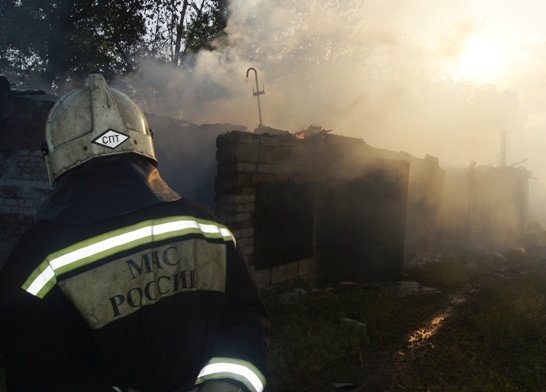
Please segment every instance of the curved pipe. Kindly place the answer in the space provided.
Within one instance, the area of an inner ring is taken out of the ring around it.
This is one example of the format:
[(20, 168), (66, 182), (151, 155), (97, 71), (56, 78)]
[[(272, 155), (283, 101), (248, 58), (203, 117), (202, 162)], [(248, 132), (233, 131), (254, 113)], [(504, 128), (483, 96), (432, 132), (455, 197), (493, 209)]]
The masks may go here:
[(258, 80), (258, 74), (256, 69), (252, 67), (251, 67), (247, 69), (246, 74), (246, 81), (248, 81), (248, 79), (250, 71), (254, 71), (255, 77), (256, 89), (255, 91), (253, 87), (253, 96), (258, 98), (257, 99), (258, 104), (259, 120), (259, 125), (261, 126), (263, 125), (262, 121), (262, 117), (260, 99), (260, 95), (265, 95), (265, 91), (264, 87), (260, 92)]

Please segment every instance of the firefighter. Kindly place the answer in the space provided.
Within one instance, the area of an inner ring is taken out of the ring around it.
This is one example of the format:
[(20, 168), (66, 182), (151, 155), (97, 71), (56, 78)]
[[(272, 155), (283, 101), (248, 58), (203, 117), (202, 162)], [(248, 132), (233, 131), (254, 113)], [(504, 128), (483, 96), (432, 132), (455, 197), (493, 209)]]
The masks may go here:
[(47, 119), (44, 152), (49, 175), (54, 190), (39, 210), (36, 224), (26, 233), (13, 250), (0, 277), (0, 351), (4, 356), (8, 391), (60, 391), (219, 392), (261, 392), (265, 385), (268, 320), (233, 234), (211, 214), (180, 196), (163, 181), (158, 172), (151, 131), (140, 108), (124, 94), (108, 86), (101, 74), (88, 76), (86, 85), (65, 95), (54, 105)]

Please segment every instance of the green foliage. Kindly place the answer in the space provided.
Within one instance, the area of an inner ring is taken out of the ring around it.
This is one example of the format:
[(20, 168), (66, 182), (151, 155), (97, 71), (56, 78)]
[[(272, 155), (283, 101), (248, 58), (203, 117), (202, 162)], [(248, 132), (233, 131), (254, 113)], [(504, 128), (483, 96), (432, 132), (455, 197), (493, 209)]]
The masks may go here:
[(145, 34), (144, 17), (139, 11), (143, 0), (81, 0), (77, 1), (59, 0), (45, 2), (40, 0), (2, 0), (0, 15), (0, 54), (0, 70), (18, 79), (27, 80), (37, 74), (54, 86), (69, 79), (81, 77), (91, 72), (101, 72), (107, 75), (129, 71), (133, 69), (140, 41)]
[(97, 72), (102, 73), (108, 78), (133, 71), (142, 57), (150, 57), (180, 65), (185, 55), (203, 48), (212, 49), (212, 41), (222, 35), (227, 21), (227, 0), (75, 0), (54, 0), (45, 2), (41, 0), (0, 0), (0, 73), (4, 73), (12, 80), (17, 80), (22, 87), (35, 86), (38, 79), (45, 81), (45, 87), (54, 89), (71, 82), (80, 83), (80, 79), (90, 73)]
[(412, 369), (412, 373), (408, 372), (399, 384), (407, 390), (418, 391), (531, 391), (546, 390), (546, 274), (543, 269), (501, 278), (494, 278), (481, 282), (484, 286), (479, 293), (457, 312), (445, 331), (434, 339), (435, 350), (430, 350), (425, 356), (418, 358)]
[(228, 16), (228, 0), (143, 0), (145, 5), (144, 12), (148, 32), (143, 43), (143, 54), (150, 57), (177, 65), (182, 66), (187, 55), (204, 48), (209, 50), (213, 50), (213, 41), (223, 36)]
[(194, 53), (203, 48), (210, 50), (214, 49), (213, 42), (219, 38), (225, 35), (224, 29), (226, 27), (228, 15), (227, 10), (227, 0), (212, 0), (208, 2), (203, 2), (207, 7), (206, 11), (197, 12), (187, 25), (186, 43), (184, 53)]

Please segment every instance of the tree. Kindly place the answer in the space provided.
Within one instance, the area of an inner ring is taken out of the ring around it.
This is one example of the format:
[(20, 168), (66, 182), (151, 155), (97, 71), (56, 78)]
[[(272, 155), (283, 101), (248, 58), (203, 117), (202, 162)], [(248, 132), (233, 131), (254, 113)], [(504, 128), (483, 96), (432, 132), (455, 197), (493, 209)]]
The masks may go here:
[(0, 66), (2, 71), (15, 76), (19, 79), (25, 81), (33, 74), (39, 74), (50, 86), (55, 87), (68, 79), (81, 77), (91, 72), (102, 72), (107, 76), (116, 73), (131, 71), (134, 67), (141, 41), (146, 32), (144, 16), (141, 10), (143, 0), (55, 0), (46, 2), (39, 0), (0, 0)]
[(213, 50), (212, 43), (223, 35), (228, 16), (228, 9), (227, 0), (150, 0), (146, 7), (147, 11), (146, 16), (149, 34), (146, 43), (147, 52), (149, 56), (181, 66), (184, 58), (188, 53), (194, 53), (203, 48)]
[(6, 73), (10, 78), (18, 80), (23, 85), (37, 74), (46, 82), (47, 87), (58, 89), (64, 84), (94, 72), (103, 73), (108, 80), (114, 75), (126, 74), (133, 71), (142, 57), (151, 57), (181, 66), (185, 55), (203, 48), (212, 49), (211, 42), (222, 35), (227, 21), (227, 0), (49, 0), (0, 0), (0, 73)]

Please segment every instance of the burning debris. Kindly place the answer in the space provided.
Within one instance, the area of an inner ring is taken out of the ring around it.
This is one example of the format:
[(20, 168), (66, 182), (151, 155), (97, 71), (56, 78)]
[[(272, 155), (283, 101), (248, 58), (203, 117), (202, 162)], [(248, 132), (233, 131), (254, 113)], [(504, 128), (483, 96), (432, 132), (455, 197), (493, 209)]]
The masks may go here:
[(254, 134), (266, 135), (279, 136), (286, 136), (290, 135), (294, 136), (297, 140), (308, 140), (313, 138), (322, 137), (333, 131), (331, 129), (327, 130), (319, 126), (311, 125), (306, 129), (292, 133), (288, 131), (278, 129), (263, 125), (261, 125), (254, 130)]
[(302, 140), (311, 138), (316, 137), (321, 137), (333, 131), (331, 130), (326, 130), (319, 126), (310, 125), (306, 130), (303, 130), (295, 133), (295, 137)]

